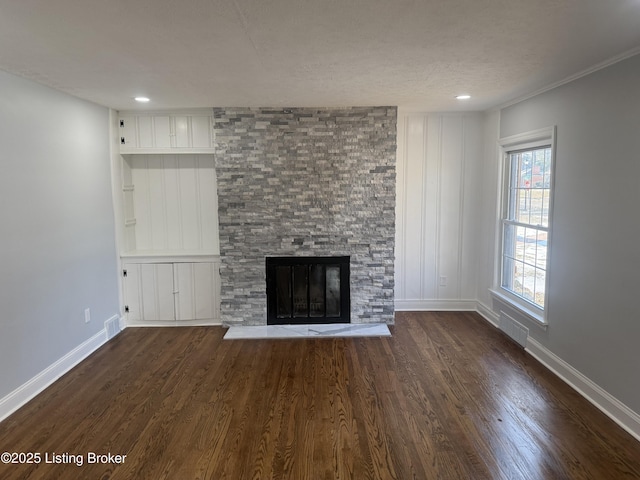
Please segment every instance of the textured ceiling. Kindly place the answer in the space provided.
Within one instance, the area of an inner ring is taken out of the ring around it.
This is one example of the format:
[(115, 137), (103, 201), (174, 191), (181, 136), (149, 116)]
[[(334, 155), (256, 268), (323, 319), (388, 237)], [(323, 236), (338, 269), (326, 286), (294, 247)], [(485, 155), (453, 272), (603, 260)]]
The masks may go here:
[[(0, 68), (86, 99), (121, 110), (231, 106), (308, 106), (393, 105), (427, 111), (484, 110), (531, 93), (618, 56), (640, 52), (640, 0), (173, 0), (0, 0)], [(152, 102), (143, 108), (132, 100), (139, 93), (151, 97)], [(456, 93), (470, 93), (474, 98), (463, 103), (454, 99)]]

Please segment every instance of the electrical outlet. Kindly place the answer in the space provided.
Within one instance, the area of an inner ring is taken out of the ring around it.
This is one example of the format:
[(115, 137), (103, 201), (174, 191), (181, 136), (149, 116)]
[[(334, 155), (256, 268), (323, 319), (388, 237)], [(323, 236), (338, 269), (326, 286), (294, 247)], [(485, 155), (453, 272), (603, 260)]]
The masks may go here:
[(447, 277), (445, 276), (440, 276), (440, 280), (439, 285), (443, 287), (446, 287), (447, 285)]
[(84, 311), (84, 319), (85, 323), (89, 323), (91, 319), (90, 308), (86, 308)]

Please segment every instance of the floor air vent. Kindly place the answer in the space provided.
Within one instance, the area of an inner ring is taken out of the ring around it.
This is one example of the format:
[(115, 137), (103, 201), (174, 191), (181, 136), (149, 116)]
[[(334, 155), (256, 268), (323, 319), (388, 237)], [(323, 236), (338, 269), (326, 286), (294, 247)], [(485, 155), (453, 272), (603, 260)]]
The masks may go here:
[(110, 339), (114, 337), (120, 333), (120, 329), (119, 320), (117, 317), (115, 317), (106, 321), (105, 322), (105, 328), (107, 336), (107, 339)]
[(500, 312), (499, 328), (520, 345), (524, 348), (526, 348), (529, 330), (510, 316), (501, 310)]

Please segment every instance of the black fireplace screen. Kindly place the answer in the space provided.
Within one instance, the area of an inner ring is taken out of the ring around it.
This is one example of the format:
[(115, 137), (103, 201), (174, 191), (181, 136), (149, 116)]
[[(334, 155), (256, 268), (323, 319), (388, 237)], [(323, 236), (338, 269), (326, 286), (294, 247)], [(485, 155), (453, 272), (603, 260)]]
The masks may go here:
[(267, 324), (339, 323), (350, 323), (349, 267), (350, 257), (266, 257), (267, 298)]

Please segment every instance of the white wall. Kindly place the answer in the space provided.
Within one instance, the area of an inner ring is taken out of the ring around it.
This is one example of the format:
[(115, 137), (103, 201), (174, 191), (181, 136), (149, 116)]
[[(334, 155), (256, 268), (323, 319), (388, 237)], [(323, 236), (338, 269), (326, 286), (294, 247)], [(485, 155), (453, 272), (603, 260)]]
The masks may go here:
[[(640, 291), (640, 140), (640, 56), (636, 56), (560, 87), (504, 109), (500, 112), (500, 135), (504, 137), (554, 125), (557, 129), (554, 204), (549, 271), (548, 330), (527, 325), (534, 340), (636, 412), (640, 412), (640, 387), (638, 383), (638, 367), (640, 363), (640, 310), (637, 298)], [(496, 180), (486, 182), (489, 197), (498, 188)], [(478, 297), (487, 300), (485, 278)], [(490, 216), (491, 202), (486, 202), (484, 217)]]
[[(109, 113), (106, 109), (0, 71), (0, 222), (2, 229), (0, 248), (0, 306), (0, 400), (103, 329), (104, 321), (119, 313), (113, 208), (112, 204), (109, 141)], [(90, 308), (91, 323), (84, 322), (84, 308)]]
[(483, 116), (479, 114), (427, 114), (405, 113), (401, 111), (398, 117), (397, 195), (396, 222), (396, 276), (395, 297), (397, 310), (476, 309), (477, 247), (479, 200), (482, 180), (481, 164), (483, 156), (482, 145)]
[(482, 188), (479, 196), (478, 211), (478, 235), (476, 236), (478, 253), (477, 297), (479, 310), (492, 316), (491, 307), (492, 302), (489, 290), (493, 286), (496, 270), (495, 260), (497, 249), (498, 202), (500, 170), (499, 165), (499, 149), (498, 145), (500, 122), (500, 111), (486, 112), (483, 116), (483, 156), (481, 168)]

